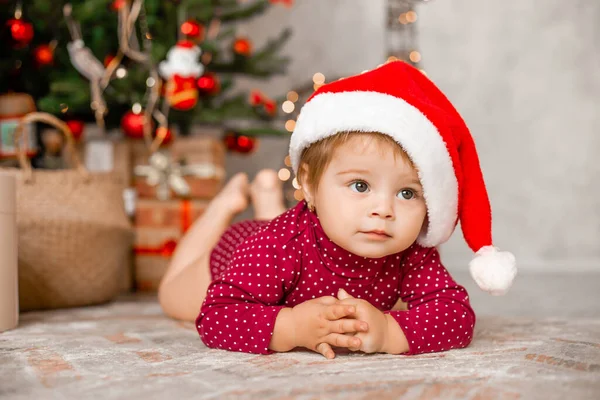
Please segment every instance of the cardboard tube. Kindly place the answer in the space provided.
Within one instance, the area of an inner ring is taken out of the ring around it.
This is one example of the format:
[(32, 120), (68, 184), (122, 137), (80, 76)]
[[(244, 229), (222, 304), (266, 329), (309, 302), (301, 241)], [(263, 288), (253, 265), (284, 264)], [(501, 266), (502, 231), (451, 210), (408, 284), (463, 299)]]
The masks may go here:
[(16, 207), (16, 183), (15, 176), (0, 172), (0, 332), (15, 328), (18, 324), (19, 313), (18, 292), (18, 263), (17, 240)]

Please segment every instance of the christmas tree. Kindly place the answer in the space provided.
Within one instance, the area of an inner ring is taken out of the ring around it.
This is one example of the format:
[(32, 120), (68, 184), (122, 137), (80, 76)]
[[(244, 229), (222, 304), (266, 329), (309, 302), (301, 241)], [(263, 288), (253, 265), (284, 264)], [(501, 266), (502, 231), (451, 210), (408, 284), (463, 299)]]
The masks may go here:
[(233, 121), (254, 121), (235, 132), (248, 135), (286, 132), (279, 125), (271, 123), (278, 115), (278, 101), (268, 98), (259, 92), (233, 94), (235, 75), (244, 75), (262, 79), (285, 72), (288, 59), (277, 55), (291, 33), (286, 29), (262, 48), (254, 49), (250, 39), (236, 35), (236, 23), (260, 15), (276, 3), (291, 5), (291, 0), (86, 0), (57, 1), (33, 0), (29, 2), (0, 0), (0, 19), (4, 26), (0, 48), (3, 55), (0, 59), (0, 92), (24, 92), (34, 96), (38, 109), (61, 117), (105, 124), (106, 128), (128, 125), (136, 121), (134, 115), (145, 115), (152, 120), (152, 126), (177, 127), (185, 135), (192, 124), (214, 124), (222, 126)]

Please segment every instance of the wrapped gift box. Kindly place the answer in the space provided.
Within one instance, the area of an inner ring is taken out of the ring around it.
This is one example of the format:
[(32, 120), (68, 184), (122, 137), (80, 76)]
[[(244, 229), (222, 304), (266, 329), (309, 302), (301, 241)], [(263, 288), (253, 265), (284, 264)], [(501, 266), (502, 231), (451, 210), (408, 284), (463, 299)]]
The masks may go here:
[(178, 241), (194, 222), (204, 211), (209, 202), (205, 200), (187, 200), (175, 199), (164, 201), (149, 199), (139, 198), (136, 205), (135, 223), (134, 267), (135, 285), (136, 289), (142, 291), (156, 291), (159, 283), (167, 268)]
[[(9, 93), (7, 94), (0, 94), (0, 167), (10, 167), (12, 168), (20, 166), (17, 160), (16, 145), (14, 135), (16, 128), (26, 114), (36, 111), (34, 100), (30, 95), (23, 93)], [(35, 124), (28, 123), (23, 126), (23, 132), (19, 143), (21, 148), (28, 157), (34, 157), (38, 151)]]
[[(188, 198), (195, 199), (212, 199), (222, 188), (225, 176), (225, 151), (223, 143), (219, 139), (208, 137), (178, 137), (172, 144), (160, 150), (166, 154), (170, 159), (184, 167), (188, 166), (203, 173), (193, 172), (184, 173), (183, 177), (190, 189)], [(156, 198), (156, 186), (150, 185), (145, 177), (133, 174), (133, 184), (139, 198)], [(133, 141), (130, 143), (131, 149), (132, 165), (147, 165), (149, 154), (143, 141)], [(171, 197), (178, 197), (177, 193), (171, 191)]]

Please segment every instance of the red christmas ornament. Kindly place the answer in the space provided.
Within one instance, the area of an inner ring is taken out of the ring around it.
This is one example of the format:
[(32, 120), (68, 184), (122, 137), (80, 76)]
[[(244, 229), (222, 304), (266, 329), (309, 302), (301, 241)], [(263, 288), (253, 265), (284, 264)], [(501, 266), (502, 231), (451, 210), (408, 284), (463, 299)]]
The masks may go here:
[(255, 148), (256, 143), (256, 139), (257, 138), (240, 135), (237, 139), (237, 152), (242, 153), (248, 153), (252, 152)]
[(255, 149), (257, 142), (256, 138), (243, 135), (239, 135), (233, 132), (229, 132), (231, 133), (226, 134), (223, 140), (226, 147), (229, 151), (239, 153), (250, 153)]
[[(144, 126), (145, 116), (143, 112), (137, 114), (132, 111), (127, 111), (124, 115), (121, 120), (121, 127), (126, 136), (137, 139), (144, 137)], [(153, 125), (152, 121), (151, 123), (152, 127)]]
[(256, 90), (252, 90), (250, 93), (250, 96), (249, 101), (252, 106), (257, 106), (261, 104), (263, 100), (263, 95), (260, 91)]
[(53, 48), (49, 45), (43, 44), (45, 45), (40, 45), (35, 48), (33, 53), (37, 64), (40, 66), (44, 66), (52, 64), (54, 60), (54, 53)]
[(256, 107), (262, 105), (263, 105), (264, 109), (266, 113), (272, 116), (276, 114), (277, 108), (275, 101), (271, 99), (258, 90), (253, 90), (250, 94), (249, 102), (252, 106)]
[(269, 100), (268, 100), (264, 102), (264, 108), (267, 113), (272, 116), (276, 114), (277, 110), (277, 107), (275, 101)]
[(207, 72), (197, 80), (197, 85), (201, 93), (207, 95), (213, 95), (217, 94), (220, 90), (220, 82), (217, 76), (213, 73)]
[(237, 145), (237, 135), (233, 133), (230, 133), (226, 134), (223, 140), (225, 145), (228, 150), (232, 151), (236, 151)]
[(111, 4), (110, 6), (111, 10), (116, 11), (117, 11), (126, 5), (127, 0), (114, 0)]
[(235, 40), (233, 45), (233, 49), (235, 53), (243, 56), (250, 56), (252, 52), (252, 43), (246, 38), (239, 38)]
[(294, 0), (269, 0), (271, 4), (274, 4), (281, 3), (288, 7), (289, 7), (293, 6), (294, 2)]
[(171, 130), (165, 127), (158, 127), (155, 133), (155, 137), (160, 137), (162, 138), (161, 145), (166, 145), (172, 142), (173, 138), (173, 134), (172, 134)]
[(113, 54), (109, 54), (107, 55), (106, 55), (103, 61), (105, 67), (109, 67), (108, 66), (110, 63), (115, 57)]
[(189, 37), (193, 38), (197, 38), (202, 36), (204, 32), (204, 27), (199, 23), (193, 20), (188, 20), (181, 25), (180, 29), (183, 34)]
[(33, 38), (34, 32), (32, 24), (21, 19), (11, 19), (7, 21), (7, 25), (9, 28), (13, 39), (16, 43), (17, 47), (21, 47), (25, 46), (29, 44)]
[(83, 135), (84, 127), (84, 122), (80, 120), (67, 120), (65, 123), (69, 128), (71, 132), (72, 136), (75, 141), (79, 141)]

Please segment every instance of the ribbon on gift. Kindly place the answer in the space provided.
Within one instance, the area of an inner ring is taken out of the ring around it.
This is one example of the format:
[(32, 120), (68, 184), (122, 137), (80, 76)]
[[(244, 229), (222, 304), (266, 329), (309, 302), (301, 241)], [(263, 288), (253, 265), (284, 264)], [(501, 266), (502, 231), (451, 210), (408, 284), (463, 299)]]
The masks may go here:
[[(171, 237), (158, 246), (152, 247), (142, 247), (138, 246), (134, 247), (134, 253), (137, 255), (150, 255), (170, 258), (173, 254), (177, 245), (177, 240), (172, 238)], [(182, 200), (180, 206), (180, 225), (182, 233), (185, 233), (190, 227), (192, 223), (192, 211), (191, 202), (188, 200)]]
[(169, 258), (172, 256), (177, 245), (177, 241), (173, 239), (168, 239), (159, 246), (155, 247), (135, 247), (133, 252), (137, 255), (148, 255), (159, 256)]
[(171, 161), (168, 156), (160, 152), (156, 152), (150, 156), (149, 165), (139, 165), (134, 168), (134, 173), (136, 176), (145, 177), (147, 183), (151, 186), (157, 186), (156, 195), (159, 200), (168, 200), (171, 195), (170, 193), (172, 189), (177, 195), (184, 197), (189, 195), (190, 190), (189, 186), (183, 177), (188, 176), (199, 178), (221, 178), (224, 174), (224, 170), (210, 163), (183, 165)]

